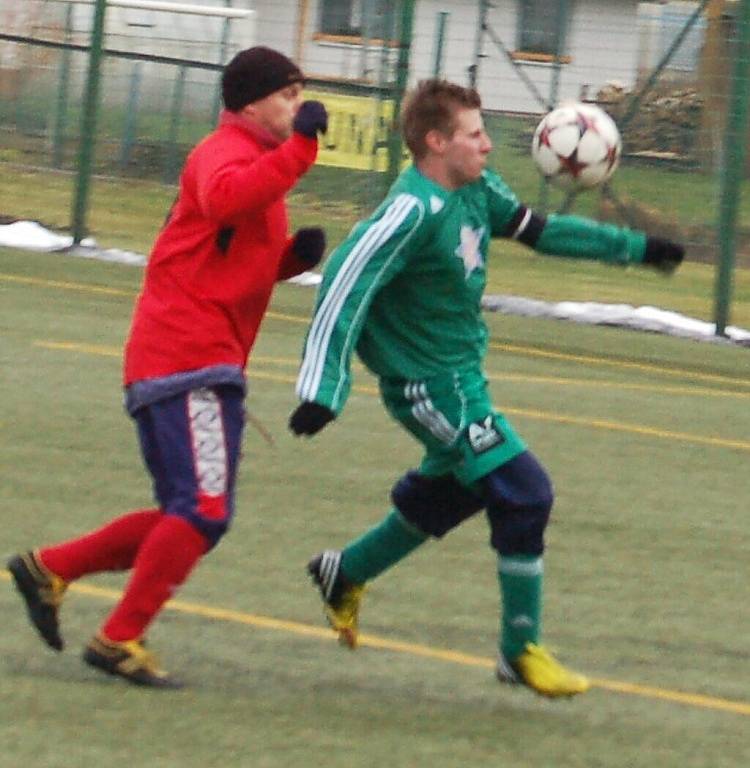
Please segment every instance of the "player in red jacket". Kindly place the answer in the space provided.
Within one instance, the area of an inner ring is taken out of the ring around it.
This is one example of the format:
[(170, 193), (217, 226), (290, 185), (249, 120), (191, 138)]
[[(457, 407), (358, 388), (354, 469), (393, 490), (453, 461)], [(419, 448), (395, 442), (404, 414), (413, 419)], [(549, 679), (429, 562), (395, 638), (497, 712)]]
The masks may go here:
[(303, 228), (290, 238), (284, 196), (316, 160), (318, 133), (327, 130), (327, 115), (322, 103), (302, 100), (303, 75), (295, 64), (279, 52), (260, 46), (240, 52), (226, 67), (221, 78), (224, 104), (218, 128), (193, 149), (182, 172), (178, 197), (152, 250), (125, 349), (124, 376), (126, 407), (136, 423), (143, 457), (152, 478), (158, 507), (129, 513), (82, 537), (15, 556), (7, 564), (37, 630), (50, 647), (62, 650), (58, 613), (66, 587), (72, 581), (94, 572), (133, 570), (124, 594), (82, 656), (89, 665), (137, 684), (173, 688), (180, 684), (160, 667), (142, 639), (148, 626), (202, 557), (226, 532), (234, 512), (234, 489), (244, 418), (245, 366), (275, 283), (312, 267), (322, 258), (326, 240), (322, 228)]

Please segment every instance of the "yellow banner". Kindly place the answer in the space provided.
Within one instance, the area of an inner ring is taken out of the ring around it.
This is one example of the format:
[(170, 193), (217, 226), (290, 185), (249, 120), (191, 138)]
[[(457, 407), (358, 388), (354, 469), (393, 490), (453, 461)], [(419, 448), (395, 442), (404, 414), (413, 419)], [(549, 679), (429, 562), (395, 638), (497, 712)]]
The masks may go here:
[(383, 172), (387, 170), (388, 162), (387, 140), (393, 114), (393, 101), (381, 101), (376, 98), (311, 91), (306, 90), (305, 96), (323, 102), (329, 114), (328, 131), (322, 139), (317, 164), (352, 169)]

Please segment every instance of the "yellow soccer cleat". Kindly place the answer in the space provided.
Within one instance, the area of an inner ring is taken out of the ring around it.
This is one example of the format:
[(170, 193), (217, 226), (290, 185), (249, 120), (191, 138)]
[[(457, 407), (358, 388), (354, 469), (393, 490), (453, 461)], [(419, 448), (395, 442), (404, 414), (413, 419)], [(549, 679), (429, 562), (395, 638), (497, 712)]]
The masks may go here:
[(360, 605), (365, 588), (364, 585), (350, 584), (340, 571), (341, 552), (336, 550), (327, 550), (312, 559), (308, 564), (307, 569), (313, 581), (320, 591), (327, 620), (331, 626), (338, 634), (340, 643), (354, 650), (358, 643), (358, 622)]
[(139, 639), (121, 642), (111, 641), (100, 635), (93, 638), (84, 650), (83, 659), (86, 664), (109, 674), (121, 677), (131, 683), (142, 686), (166, 689), (177, 689), (184, 686), (160, 667), (154, 654), (145, 648), (144, 642)]
[(62, 650), (64, 644), (59, 631), (59, 611), (67, 585), (65, 581), (47, 569), (33, 551), (11, 557), (7, 564), (16, 586), (25, 601), (29, 618), (40, 635), (48, 645), (58, 651)]
[(527, 643), (522, 654), (510, 663), (501, 653), (498, 660), (496, 671), (498, 679), (504, 683), (524, 685), (541, 695), (552, 698), (568, 697), (586, 692), (590, 687), (590, 681), (584, 676), (565, 667), (550, 654), (544, 647), (531, 643)]

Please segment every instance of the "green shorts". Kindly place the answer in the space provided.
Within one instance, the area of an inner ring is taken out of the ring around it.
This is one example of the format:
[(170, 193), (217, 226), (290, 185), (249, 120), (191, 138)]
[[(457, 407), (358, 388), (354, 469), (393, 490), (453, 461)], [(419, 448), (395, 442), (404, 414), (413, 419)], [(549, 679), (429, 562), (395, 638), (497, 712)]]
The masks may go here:
[(381, 396), (389, 413), (423, 444), (426, 450), (419, 471), (426, 475), (453, 474), (463, 485), (468, 486), (526, 450), (526, 445), (503, 415), (493, 408), (487, 389), (487, 382), (480, 370), (469, 370), (417, 381), (382, 379), (380, 383)]

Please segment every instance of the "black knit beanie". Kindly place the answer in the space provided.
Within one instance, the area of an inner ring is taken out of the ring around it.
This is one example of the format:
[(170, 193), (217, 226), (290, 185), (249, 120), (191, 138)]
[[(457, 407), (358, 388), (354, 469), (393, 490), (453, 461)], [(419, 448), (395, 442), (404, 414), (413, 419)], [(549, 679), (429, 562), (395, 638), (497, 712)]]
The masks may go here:
[(259, 100), (291, 84), (304, 81), (304, 76), (298, 67), (282, 53), (264, 46), (256, 46), (239, 52), (225, 67), (222, 76), (222, 94), (224, 104), (228, 110), (236, 112), (248, 104)]

